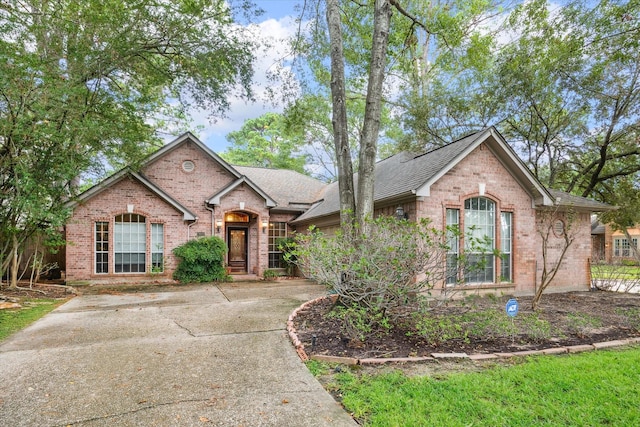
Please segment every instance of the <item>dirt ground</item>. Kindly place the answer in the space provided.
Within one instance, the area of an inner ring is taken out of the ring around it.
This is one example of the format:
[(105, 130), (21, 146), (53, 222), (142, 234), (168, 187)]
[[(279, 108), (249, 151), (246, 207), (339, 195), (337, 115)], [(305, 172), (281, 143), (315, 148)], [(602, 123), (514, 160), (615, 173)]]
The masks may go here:
[(39, 298), (62, 299), (71, 297), (75, 295), (75, 289), (62, 285), (63, 282), (51, 281), (49, 282), (38, 283), (31, 285), (27, 282), (19, 282), (17, 288), (10, 288), (5, 281), (0, 284), (0, 300), (18, 300), (32, 298)]
[[(443, 325), (456, 328), (456, 319), (469, 319), (470, 314), (491, 311), (494, 317), (475, 317), (475, 319), (486, 319), (481, 334), (477, 334), (479, 326), (475, 325), (476, 334), (450, 339), (437, 340), (417, 333), (415, 313), (419, 307), (411, 305), (404, 307), (392, 329), (387, 333), (378, 333), (363, 340), (353, 338), (342, 329), (340, 320), (327, 315), (333, 306), (332, 302), (326, 299), (299, 313), (293, 322), (298, 335), (308, 354), (323, 354), (356, 358), (426, 356), (432, 353), (456, 353), (463, 352), (468, 354), (501, 353), (594, 343), (640, 336), (640, 295), (597, 291), (543, 295), (538, 312), (531, 311), (531, 297), (518, 297), (519, 313), (512, 319), (506, 315), (505, 308), (508, 297), (477, 297), (432, 309), (428, 314), (438, 319), (432, 326), (431, 332)], [(504, 328), (512, 325), (517, 328), (504, 333)], [(446, 330), (440, 334), (446, 339)]]

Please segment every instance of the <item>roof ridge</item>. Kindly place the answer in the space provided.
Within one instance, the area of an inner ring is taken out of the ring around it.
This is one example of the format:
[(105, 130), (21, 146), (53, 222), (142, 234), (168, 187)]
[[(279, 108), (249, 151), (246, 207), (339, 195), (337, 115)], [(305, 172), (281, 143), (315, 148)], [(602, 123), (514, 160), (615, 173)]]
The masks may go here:
[(478, 136), (486, 131), (492, 127), (486, 127), (478, 131), (472, 132), (461, 137), (455, 140), (437, 147), (433, 148), (415, 156), (413, 159), (415, 159), (442, 149), (444, 148), (460, 142), (472, 136)]

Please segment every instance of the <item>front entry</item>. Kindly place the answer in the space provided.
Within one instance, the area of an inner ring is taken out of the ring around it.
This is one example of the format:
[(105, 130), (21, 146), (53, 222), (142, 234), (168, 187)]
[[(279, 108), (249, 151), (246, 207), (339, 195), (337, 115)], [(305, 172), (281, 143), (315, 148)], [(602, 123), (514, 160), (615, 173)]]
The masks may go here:
[(229, 228), (228, 231), (227, 240), (229, 243), (229, 252), (228, 265), (230, 268), (232, 273), (247, 273), (247, 242), (248, 228)]

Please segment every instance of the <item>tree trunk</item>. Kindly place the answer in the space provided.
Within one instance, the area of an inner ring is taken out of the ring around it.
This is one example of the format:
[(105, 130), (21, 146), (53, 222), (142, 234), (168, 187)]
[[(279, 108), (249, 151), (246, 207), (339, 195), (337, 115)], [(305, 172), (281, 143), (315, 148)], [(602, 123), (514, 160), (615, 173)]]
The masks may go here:
[(353, 177), (353, 170), (348, 135), (345, 87), (344, 60), (339, 0), (327, 0), (327, 19), (330, 42), (331, 70), (331, 88), (333, 111), (332, 122), (337, 164), (340, 205), (340, 217), (343, 224), (352, 221), (355, 210), (355, 197)]
[(12, 253), (12, 258), (10, 270), (10, 279), (9, 288), (17, 288), (18, 274), (18, 246), (19, 248), (17, 236), (14, 234), (12, 237), (12, 241), (13, 245), (11, 253)]
[(364, 234), (368, 234), (366, 218), (373, 218), (374, 206), (374, 196), (375, 164), (377, 152), (377, 144), (380, 125), (383, 83), (385, 75), (386, 59), (390, 27), (391, 13), (391, 6), (388, 0), (375, 0), (373, 37), (371, 58), (363, 127), (360, 140), (359, 165), (359, 175), (357, 195), (356, 218)]

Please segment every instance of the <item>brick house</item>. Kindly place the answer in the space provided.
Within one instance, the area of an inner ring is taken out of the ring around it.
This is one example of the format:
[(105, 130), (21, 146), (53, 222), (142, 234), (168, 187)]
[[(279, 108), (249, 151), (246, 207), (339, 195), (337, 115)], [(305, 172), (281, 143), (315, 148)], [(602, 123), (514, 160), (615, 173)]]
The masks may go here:
[(610, 224), (603, 224), (594, 216), (592, 219), (591, 229), (592, 245), (592, 259), (602, 261), (609, 263), (627, 260), (632, 261), (636, 260), (632, 247), (632, 245), (637, 248), (640, 241), (640, 225), (628, 228), (627, 230), (631, 239), (629, 240), (623, 231), (614, 229)]
[[(223, 238), (229, 247), (227, 262), (235, 273), (261, 275), (267, 268), (282, 268), (281, 254), (277, 249), (276, 240), (313, 224), (327, 232), (339, 226), (338, 183), (326, 184), (292, 171), (231, 166), (188, 132), (149, 156), (138, 171), (124, 169), (83, 193), (72, 203), (73, 213), (66, 226), (67, 251), (66, 276), (68, 281), (135, 280), (170, 277), (177, 264), (171, 249), (193, 238), (215, 235)], [(551, 208), (573, 213), (572, 229), (577, 231), (577, 238), (553, 284), (553, 291), (589, 289), (588, 259), (591, 253), (591, 213), (608, 209), (608, 205), (546, 189), (539, 183), (496, 130), (489, 128), (421, 155), (402, 152), (376, 164), (375, 215), (399, 215), (412, 220), (429, 217), (437, 227), (456, 224), (463, 230), (475, 227), (490, 237), (494, 248), (501, 251), (502, 257), (488, 256), (486, 268), (468, 279), (469, 288), (491, 289), (520, 294), (533, 293), (542, 268), (541, 239), (535, 228), (540, 209)], [(560, 231), (565, 223), (558, 221)]]

